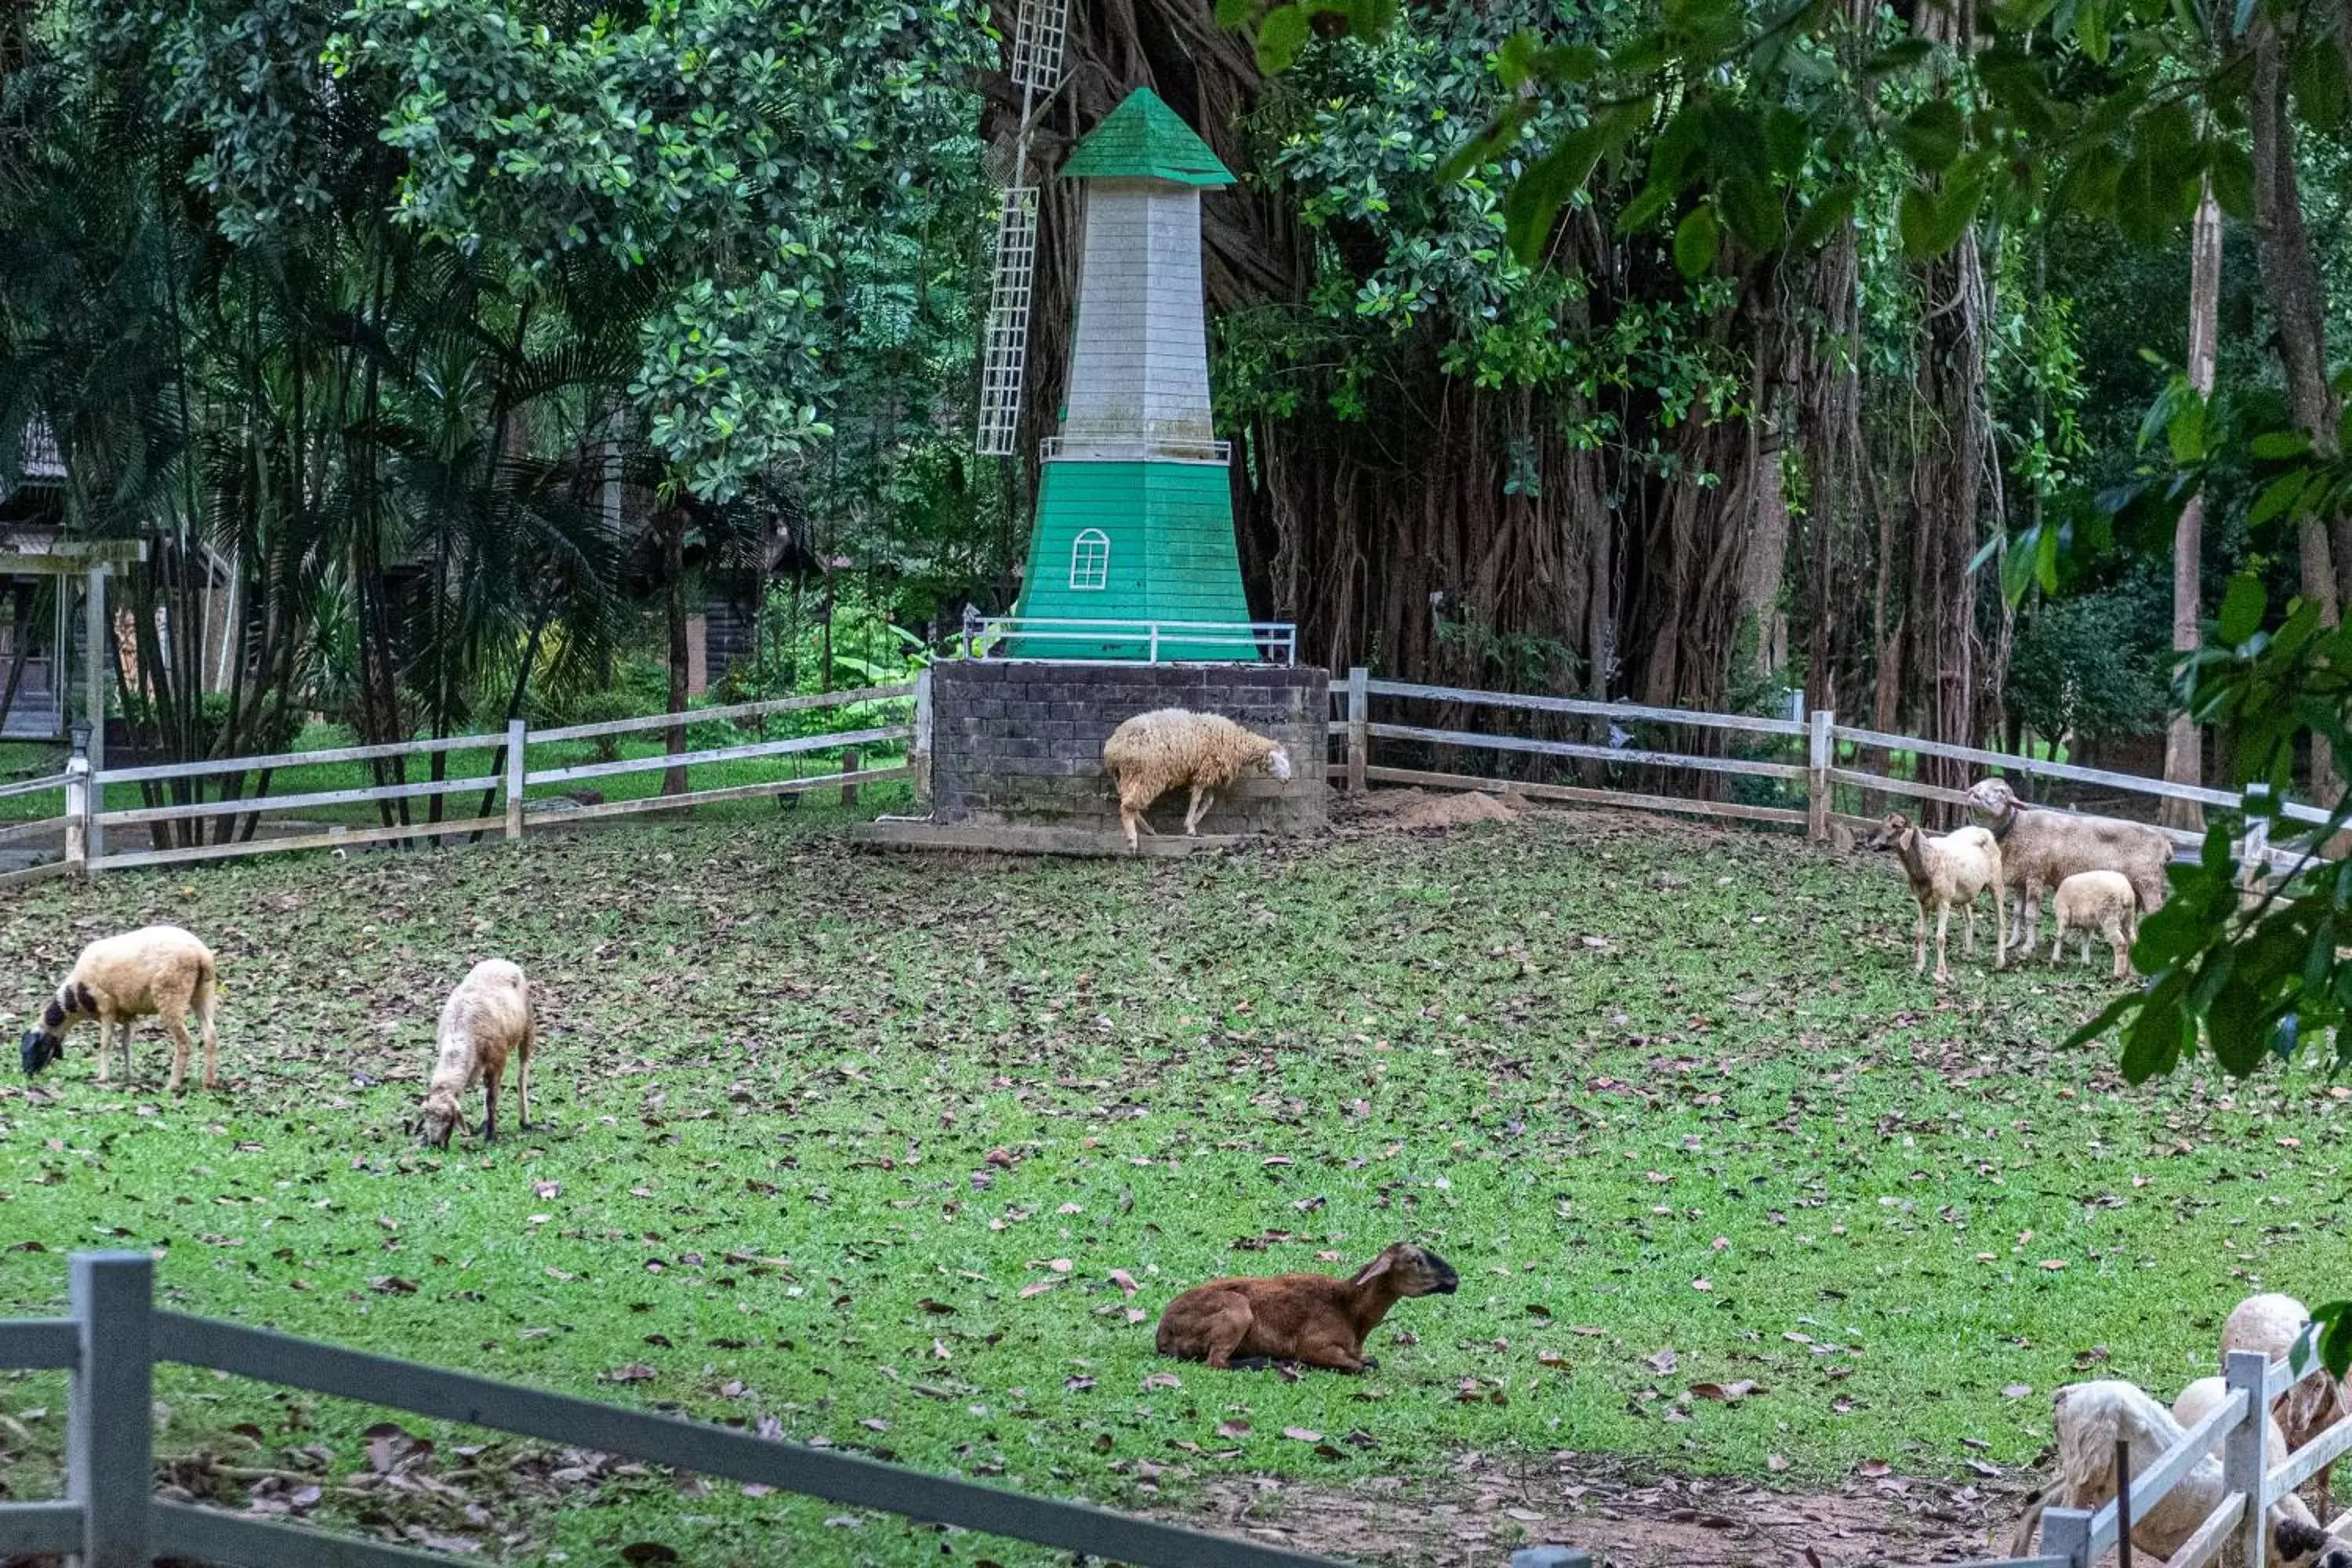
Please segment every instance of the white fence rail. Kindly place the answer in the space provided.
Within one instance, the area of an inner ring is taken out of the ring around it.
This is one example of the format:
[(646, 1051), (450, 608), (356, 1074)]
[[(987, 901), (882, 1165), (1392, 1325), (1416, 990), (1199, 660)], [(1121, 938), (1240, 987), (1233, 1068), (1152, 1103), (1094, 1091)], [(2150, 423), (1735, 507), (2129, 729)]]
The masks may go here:
[(1020, 645), (1023, 658), (1087, 660), (1124, 659), (1146, 662), (1267, 662), (1288, 666), (1297, 662), (1296, 624), (1280, 622), (1213, 622), (982, 616), (967, 614), (961, 637), (965, 658), (987, 657), (1010, 645)]
[[(0, 872), (0, 887), (52, 876), (205, 862), (257, 855), (492, 836), (517, 840), (532, 828), (729, 801), (837, 789), (853, 804), (860, 786), (910, 776), (912, 762), (893, 757), (915, 736), (912, 719), (873, 723), (918, 702), (917, 681), (540, 730), (518, 720), (503, 732), (100, 770), (79, 750), (61, 775), (0, 785), (0, 801), (48, 790), (62, 795), (58, 816), (0, 824), (0, 844), (52, 838), (62, 847), (57, 859)], [(587, 761), (557, 757), (533, 764), (532, 749), (673, 732), (823, 710), (866, 721), (861, 727)], [(358, 787), (203, 797), (205, 780), (226, 779), (225, 792), (310, 767), (443, 759), (460, 753), (488, 755), (488, 770), (470, 765), (457, 778), (400, 779)], [(591, 780), (769, 760), (793, 762), (790, 776), (612, 800), (551, 793)], [(195, 840), (130, 848), (124, 833), (168, 826), (194, 825)], [(344, 812), (354, 806), (375, 808), (376, 821), (289, 821), (289, 814)], [(480, 804), (435, 821), (409, 808), (467, 796)], [(798, 763), (819, 752), (841, 756), (840, 772), (807, 773)], [(107, 806), (108, 788), (138, 785), (142, 803)]]
[[(2266, 1424), (2273, 1403), (2306, 1377), (2326, 1376), (2315, 1352), (2320, 1328), (2313, 1324), (2288, 1357), (2268, 1362), (2259, 1352), (2233, 1352), (2223, 1367), (2228, 1395), (2219, 1406), (2160, 1457), (2121, 1481), (2125, 1496), (2105, 1499), (2096, 1509), (2051, 1509), (2042, 1517), (2039, 1556), (1982, 1560), (1966, 1568), (2090, 1568), (2117, 1545), (2126, 1504), (2132, 1520), (2144, 1519), (2189, 1477), (2220, 1442), (2223, 1494), (2200, 1525), (2162, 1562), (2162, 1568), (2204, 1568), (2235, 1548), (2238, 1561), (2255, 1568), (2271, 1562), (2268, 1523), (2272, 1510), (2305, 1480), (2352, 1449), (2352, 1421), (2337, 1422), (2274, 1468), (2264, 1468)], [(2327, 1524), (2332, 1532), (2352, 1529), (2352, 1510)]]
[[(0, 889), (20, 886), (78, 871), (87, 816), (80, 790), (88, 771), (86, 761), (74, 760), (59, 773), (0, 784), (0, 800), (18, 800), (52, 793), (58, 797), (56, 814), (0, 822)], [(52, 858), (47, 844), (53, 839), (59, 847)]]
[[(1874, 825), (1837, 810), (1838, 789), (1965, 805), (1963, 792), (1864, 766), (1869, 752), (1959, 761), (1988, 772), (2086, 785), (2159, 800), (2177, 800), (2246, 814), (2246, 829), (2233, 843), (2238, 858), (2274, 873), (2300, 863), (2310, 846), (2276, 842), (2263, 785), (2235, 793), (1838, 724), (1831, 710), (1780, 719), (1377, 679), (1357, 668), (1329, 688), (1345, 707), (1329, 731), (1345, 742), (1345, 786), (1359, 793), (1372, 782), (1515, 793), (1539, 798), (1804, 826), (1818, 842), (1827, 840), (1832, 822), (1854, 827)], [(1787, 805), (1714, 800), (1670, 793), (1667, 785), (1637, 791), (1617, 783), (1568, 785), (1395, 765), (1375, 760), (1374, 743), (1381, 741), (1549, 757), (1605, 767), (1752, 777), (1783, 785)], [(1616, 733), (1606, 744), (1374, 721), (1370, 709), (1377, 698), (1586, 719), (1612, 725), (1666, 725), (1782, 743), (1804, 762), (1644, 748)], [(2324, 826), (2329, 814), (2315, 806), (2284, 801), (2275, 812), (2280, 821)], [(2202, 844), (2200, 833), (2166, 828), (2177, 846), (2189, 849)]]
[(84, 1253), (70, 1259), (70, 1318), (0, 1322), (0, 1367), (70, 1373), (64, 1501), (0, 1502), (0, 1553), (76, 1553), (82, 1568), (143, 1568), (156, 1555), (182, 1555), (237, 1568), (446, 1568), (452, 1558), (155, 1499), (152, 1415), (155, 1363), (174, 1363), (455, 1422), (1108, 1559), (1174, 1568), (1336, 1568), (1333, 1560), (898, 1467), (873, 1459), (515, 1385), (153, 1307), (152, 1261), (146, 1253)]

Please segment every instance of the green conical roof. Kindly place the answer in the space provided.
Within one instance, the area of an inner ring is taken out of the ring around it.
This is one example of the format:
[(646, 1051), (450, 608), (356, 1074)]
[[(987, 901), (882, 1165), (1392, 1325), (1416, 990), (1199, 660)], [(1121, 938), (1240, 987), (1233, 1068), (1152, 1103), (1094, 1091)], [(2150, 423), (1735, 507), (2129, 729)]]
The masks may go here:
[(1065, 177), (1106, 177), (1154, 178), (1193, 186), (1233, 184), (1234, 178), (1195, 132), (1149, 89), (1138, 89), (1076, 145), (1060, 171)]

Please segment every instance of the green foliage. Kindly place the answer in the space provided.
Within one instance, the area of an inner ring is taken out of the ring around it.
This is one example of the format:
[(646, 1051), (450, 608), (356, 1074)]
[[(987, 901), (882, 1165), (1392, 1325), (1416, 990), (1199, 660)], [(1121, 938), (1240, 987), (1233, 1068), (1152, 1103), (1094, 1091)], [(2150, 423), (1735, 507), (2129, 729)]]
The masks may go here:
[(2166, 706), (2169, 616), (2168, 584), (2145, 570), (2115, 585), (2035, 605), (2021, 620), (2011, 655), (2006, 697), (2011, 714), (2021, 727), (2052, 742), (2076, 742), (2146, 732), (2160, 724)]

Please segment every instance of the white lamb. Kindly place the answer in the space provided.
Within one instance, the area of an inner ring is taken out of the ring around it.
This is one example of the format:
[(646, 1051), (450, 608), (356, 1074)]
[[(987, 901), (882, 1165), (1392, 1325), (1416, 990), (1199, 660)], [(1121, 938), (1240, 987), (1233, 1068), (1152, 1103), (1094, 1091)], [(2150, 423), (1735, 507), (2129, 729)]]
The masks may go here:
[[(2185, 1431), (2194, 1427), (2221, 1405), (2228, 1394), (2226, 1380), (2220, 1376), (2207, 1376), (2189, 1383), (2176, 1398), (2170, 1414)], [(2292, 1450), (2276, 1418), (2265, 1414), (2265, 1467), (2272, 1469), (2284, 1461)], [(2216, 1438), (2208, 1450), (2221, 1458), (2225, 1438)]]
[[(2060, 1389), (2053, 1403), (2061, 1479), (2032, 1502), (2010, 1543), (2012, 1556), (2027, 1556), (2046, 1508), (2098, 1509), (2116, 1495), (2115, 1447), (2118, 1438), (2127, 1443), (2128, 1473), (2137, 1477), (2188, 1436), (2185, 1427), (2156, 1400), (2129, 1382), (2111, 1380), (2072, 1384)], [(2180, 1548), (2226, 1497), (2221, 1458), (2209, 1451), (2163, 1500), (2133, 1510), (2132, 1541), (2138, 1551), (2166, 1560)], [(2272, 1546), (2284, 1568), (2352, 1568), (2352, 1546), (2324, 1531), (2299, 1500), (2290, 1495), (2273, 1506), (2267, 1520)]]
[(1187, 836), (1197, 836), (1199, 823), (1220, 791), (1251, 770), (1261, 769), (1278, 781), (1291, 778), (1291, 762), (1284, 746), (1220, 715), (1169, 708), (1139, 714), (1123, 721), (1105, 742), (1102, 758), (1118, 789), (1121, 825), (1131, 851), (1139, 848), (1138, 830), (1154, 831), (1143, 815), (1160, 795), (1178, 784), (1190, 784), (1192, 795), (1184, 824)]
[(120, 1031), (125, 1079), (131, 1075), (131, 1024), (141, 1016), (156, 1016), (175, 1047), (167, 1088), (175, 1094), (184, 1087), (192, 1045), (184, 1019), (193, 1011), (200, 1019), (205, 1052), (204, 1085), (208, 1090), (218, 1088), (217, 1043), (214, 1013), (217, 990), (216, 958), (202, 941), (179, 927), (160, 924), (90, 943), (83, 950), (68, 979), (57, 990), (37, 1024), (20, 1041), (20, 1063), (27, 1077), (36, 1074), (63, 1056), (65, 1034), (79, 1020), (93, 1019), (100, 1026), (98, 1081), (109, 1081), (110, 1037)]
[[(2223, 1363), (2233, 1351), (2256, 1351), (2273, 1363), (2285, 1359), (2311, 1320), (2307, 1310), (2297, 1299), (2281, 1293), (2263, 1293), (2246, 1298), (2237, 1305), (2225, 1321), (2219, 1346)], [(2272, 1409), (2290, 1451), (2301, 1448), (2345, 1416), (2344, 1388), (2316, 1369), (2274, 1399)], [(2332, 1464), (2317, 1473), (2323, 1510), (2329, 1506)]]
[(2095, 870), (2074, 873), (2058, 884), (2053, 902), (2057, 929), (2051, 953), (2052, 965), (2058, 964), (2069, 932), (2081, 931), (2083, 963), (2090, 963), (2094, 932), (2103, 936), (2113, 951), (2112, 977), (2120, 981), (2130, 974), (2129, 951), (2136, 939), (2139, 910), (2139, 898), (2129, 879), (2117, 871)]
[(1990, 890), (1997, 921), (1996, 968), (2005, 967), (2008, 944), (2005, 905), (2000, 892), (2002, 883), (2001, 851), (1989, 830), (1965, 826), (1941, 837), (1930, 837), (1901, 812), (1890, 815), (1867, 844), (1874, 850), (1894, 849), (1902, 862), (1918, 907), (1915, 929), (1915, 974), (1925, 971), (1927, 916), (1931, 907), (1937, 913), (1935, 980), (1939, 984), (1949, 983), (1946, 942), (1950, 911), (1957, 906), (1967, 910), (1965, 952), (1973, 957), (1977, 898)]
[(454, 1128), (463, 1121), (462, 1097), (478, 1081), (486, 1087), (487, 1105), (482, 1134), (485, 1142), (494, 1141), (499, 1089), (509, 1054), (520, 1055), (519, 1086), (521, 1127), (530, 1128), (529, 1090), (535, 1027), (530, 986), (521, 969), (504, 960), (487, 960), (476, 965), (452, 993), (439, 1016), (436, 1063), (415, 1126), (426, 1144), (446, 1148)]

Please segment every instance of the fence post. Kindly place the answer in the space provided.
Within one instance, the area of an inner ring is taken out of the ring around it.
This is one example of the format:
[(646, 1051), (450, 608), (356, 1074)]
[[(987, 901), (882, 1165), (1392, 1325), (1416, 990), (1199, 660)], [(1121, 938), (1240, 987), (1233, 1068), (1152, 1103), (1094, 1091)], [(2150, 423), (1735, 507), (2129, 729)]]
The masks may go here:
[(146, 1253), (100, 1252), (76, 1254), (70, 1261), (70, 1301), (79, 1333), (79, 1364), (72, 1380), (67, 1441), (68, 1497), (85, 1510), (81, 1568), (144, 1568), (149, 1562), (152, 1486), (152, 1259)]
[[(848, 750), (843, 753), (842, 771), (845, 779), (853, 779), (860, 768), (860, 753), (855, 750)], [(855, 782), (845, 782), (842, 787), (842, 803), (845, 807), (855, 807), (857, 804), (858, 787)]]
[(83, 741), (77, 737), (73, 754), (67, 763), (64, 806), (64, 859), (78, 878), (89, 875), (89, 768)]
[(1828, 843), (1833, 789), (1829, 775), (1834, 754), (1833, 737), (1834, 711), (1820, 708), (1810, 714), (1808, 780), (1808, 824), (1810, 839), (1817, 845)]
[(2269, 792), (2267, 784), (2255, 783), (2246, 785), (2242, 800), (2244, 831), (2241, 850), (2241, 883), (2247, 888), (2260, 888), (2267, 876), (2270, 817), (2257, 815), (2258, 802), (2266, 802)]
[(505, 837), (510, 842), (522, 838), (524, 828), (524, 803), (526, 773), (527, 721), (520, 717), (509, 721), (507, 731), (505, 780)]
[(927, 807), (931, 800), (931, 758), (934, 718), (932, 668), (927, 665), (917, 676), (908, 758), (917, 805)]
[(104, 858), (104, 828), (98, 816), (104, 811), (103, 778), (106, 749), (105, 675), (113, 664), (108, 651), (112, 628), (106, 607), (108, 572), (103, 565), (93, 565), (88, 570), (85, 599), (86, 679), (86, 717), (91, 727), (88, 752), (91, 773), (91, 809), (88, 829), (88, 852), (92, 860)]
[(1347, 685), (1347, 787), (1350, 794), (1362, 794), (1367, 786), (1366, 772), (1369, 763), (1369, 670), (1363, 667), (1352, 667), (1349, 672)]
[(2246, 1503), (2242, 1528), (2242, 1568), (2264, 1568), (2267, 1534), (2263, 1522), (2267, 1504), (2265, 1439), (2269, 1403), (2264, 1391), (2270, 1363), (2263, 1352), (2233, 1351), (2224, 1360), (2225, 1386), (2231, 1391), (2242, 1388), (2248, 1393), (2248, 1413), (2223, 1438), (2223, 1477), (2225, 1492), (2243, 1494)]
[(2093, 1560), (2089, 1549), (2093, 1514), (2090, 1510), (2051, 1509), (2043, 1513), (2040, 1551), (2042, 1556), (2062, 1558), (2073, 1568), (2090, 1568)]

